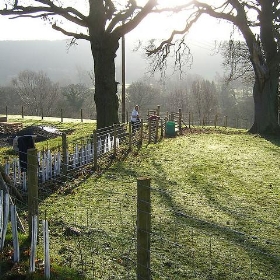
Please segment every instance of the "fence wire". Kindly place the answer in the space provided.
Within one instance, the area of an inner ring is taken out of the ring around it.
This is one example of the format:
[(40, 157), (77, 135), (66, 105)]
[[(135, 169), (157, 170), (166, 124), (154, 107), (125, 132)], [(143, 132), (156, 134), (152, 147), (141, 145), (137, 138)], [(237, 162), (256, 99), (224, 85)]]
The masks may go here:
[[(202, 218), (196, 213), (204, 211), (205, 207), (202, 202), (194, 212), (191, 201), (185, 200), (186, 209), (179, 209), (172, 207), (168, 201), (161, 198), (164, 197), (175, 198), (178, 193), (151, 187), (151, 208), (150, 257), (150, 269), (151, 279), (218, 279), (222, 280), (233, 279), (275, 280), (279, 279), (280, 265), (280, 240), (279, 227), (240, 213), (234, 213), (239, 216), (240, 223), (258, 224), (259, 228), (272, 228), (275, 232), (270, 239), (264, 238), (260, 232), (254, 232), (246, 233), (238, 224), (228, 225), (211, 218)], [(135, 183), (128, 182), (125, 177), (123, 185), (105, 186), (97, 188), (93, 186), (88, 202), (83, 205), (66, 195), (67, 203), (61, 203), (56, 210), (49, 214), (47, 204), (43, 205), (42, 212), (46, 211), (46, 216), (50, 223), (50, 249), (51, 259), (58, 255), (60, 265), (73, 268), (87, 279), (142, 279), (137, 276), (137, 218), (137, 195)]]

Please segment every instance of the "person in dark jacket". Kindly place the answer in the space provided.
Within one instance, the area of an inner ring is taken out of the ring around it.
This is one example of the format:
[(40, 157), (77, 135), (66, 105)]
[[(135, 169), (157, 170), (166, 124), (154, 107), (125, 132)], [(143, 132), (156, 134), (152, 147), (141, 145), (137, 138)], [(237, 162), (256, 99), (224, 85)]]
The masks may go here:
[(27, 150), (33, 148), (35, 148), (35, 145), (33, 137), (30, 135), (24, 135), (26, 136), (22, 136), (18, 137), (17, 142), (18, 140), (18, 147), (19, 155), (20, 167), (22, 172), (26, 172), (27, 170)]

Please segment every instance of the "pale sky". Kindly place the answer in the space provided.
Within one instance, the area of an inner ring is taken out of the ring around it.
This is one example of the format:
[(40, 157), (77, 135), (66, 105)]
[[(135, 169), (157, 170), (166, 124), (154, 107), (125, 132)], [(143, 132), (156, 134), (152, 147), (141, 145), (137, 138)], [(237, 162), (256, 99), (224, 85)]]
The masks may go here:
[[(6, 17), (0, 17), (0, 40), (55, 40), (68, 39), (70, 38), (51, 28), (50, 24), (40, 19), (30, 19), (26, 18), (10, 19)], [(225, 40), (229, 39), (229, 33), (231, 29), (230, 25), (224, 22), (220, 22), (205, 15), (205, 18), (197, 22), (189, 34), (187, 38), (189, 46), (194, 48), (198, 48), (202, 51), (209, 53), (209, 54), (213, 52), (215, 41)], [(172, 30), (172, 24), (168, 23), (168, 18), (162, 16), (152, 15), (147, 18), (135, 29), (126, 36), (128, 40), (137, 41), (138, 39), (145, 40), (153, 38), (157, 38), (162, 39), (167, 38)], [(174, 27), (179, 26), (178, 22), (173, 23)], [(184, 21), (181, 22), (183, 28)], [(158, 26), (155, 22), (159, 23)]]
[[(10, 19), (7, 17), (0, 16), (0, 40), (56, 40), (69, 38), (64, 35), (52, 29), (49, 23), (39, 19), (22, 18)], [(165, 38), (169, 35), (173, 28), (179, 28), (184, 26), (185, 18), (176, 16), (175, 19), (165, 15), (152, 14), (147, 17), (138, 27), (129, 34), (129, 37), (141, 38), (145, 37), (146, 38)], [(209, 41), (220, 40), (228, 37), (229, 31), (229, 26), (227, 23), (223, 22), (219, 24), (218, 21), (207, 16), (205, 16), (196, 23), (190, 34), (190, 39), (198, 41)]]
[[(50, 24), (40, 19), (20, 18), (14, 19), (10, 19), (7, 17), (0, 16), (0, 41), (7, 40), (55, 40), (68, 39), (70, 38), (52, 29)], [(231, 29), (230, 25), (225, 22), (220, 22), (208, 16), (203, 16), (193, 27), (187, 38), (188, 45), (192, 48), (196, 48), (210, 56), (213, 52), (215, 40), (220, 41), (229, 39), (229, 34)], [(171, 18), (165, 15), (152, 14), (145, 18), (140, 25), (126, 36), (126, 40), (131, 40), (136, 42), (139, 39), (143, 41), (154, 38), (163, 39), (168, 38), (173, 28), (179, 29), (184, 27), (185, 22), (185, 18), (176, 17), (176, 19), (171, 20)]]

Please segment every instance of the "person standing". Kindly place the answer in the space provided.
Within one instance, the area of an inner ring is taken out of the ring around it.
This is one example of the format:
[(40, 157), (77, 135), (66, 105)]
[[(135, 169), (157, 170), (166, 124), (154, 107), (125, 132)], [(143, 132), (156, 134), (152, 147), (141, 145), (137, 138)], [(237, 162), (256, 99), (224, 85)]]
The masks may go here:
[(137, 130), (139, 129), (140, 125), (139, 108), (139, 106), (137, 105), (136, 104), (132, 112), (131, 117), (132, 131), (133, 133)]

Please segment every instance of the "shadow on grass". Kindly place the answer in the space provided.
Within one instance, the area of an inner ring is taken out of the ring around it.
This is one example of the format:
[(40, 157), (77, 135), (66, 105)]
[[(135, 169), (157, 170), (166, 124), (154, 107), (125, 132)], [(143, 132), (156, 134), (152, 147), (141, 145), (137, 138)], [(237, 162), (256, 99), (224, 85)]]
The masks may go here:
[(264, 136), (263, 138), (270, 142), (274, 145), (278, 147), (280, 147), (280, 138), (279, 136), (275, 136), (267, 135), (269, 136)]
[[(208, 236), (215, 235), (225, 239), (237, 245), (247, 252), (248, 255), (252, 257), (254, 256), (258, 258), (259, 262), (263, 263), (268, 271), (276, 278), (277, 280), (280, 272), (280, 264), (279, 266), (280, 256), (276, 255), (263, 245), (260, 242), (256, 243), (257, 237), (252, 237), (245, 234), (228, 226), (225, 226), (190, 215), (181, 210), (182, 206), (177, 204), (172, 196), (172, 191), (167, 190), (172, 184), (176, 186), (176, 182), (172, 182), (166, 179), (167, 175), (161, 165), (154, 161), (153, 165), (158, 175), (158, 176), (153, 179), (160, 188), (152, 190), (161, 198), (162, 203), (170, 209), (174, 217), (177, 221), (201, 231), (207, 232)], [(200, 185), (207, 184), (207, 191), (204, 187), (204, 193), (210, 204), (215, 206), (217, 210), (222, 212), (237, 219), (241, 218), (229, 209), (223, 206), (216, 200), (214, 195), (210, 192), (213, 186), (209, 186), (209, 182), (200, 182)]]

